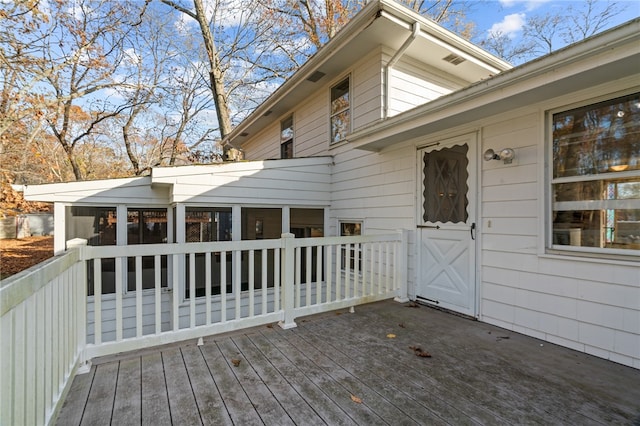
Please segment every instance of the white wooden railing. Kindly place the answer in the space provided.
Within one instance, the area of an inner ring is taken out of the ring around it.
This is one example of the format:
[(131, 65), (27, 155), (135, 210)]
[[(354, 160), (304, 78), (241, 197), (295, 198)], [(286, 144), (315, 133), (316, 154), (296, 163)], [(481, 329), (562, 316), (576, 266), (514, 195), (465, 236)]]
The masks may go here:
[(75, 249), (0, 282), (0, 425), (35, 425), (48, 424), (55, 416), (77, 370), (82, 364), (86, 333), (86, 280), (85, 263), (80, 260), (79, 250)]
[(407, 262), (407, 230), (387, 235), (295, 239), (292, 234), (283, 234), (282, 239), (203, 243), (82, 247), (2, 282), (1, 294), (0, 375), (0, 424), (47, 424), (53, 419), (76, 372), (87, 367), (87, 361), (94, 357), (200, 337), (253, 326), (278, 322), (282, 328), (296, 327), (295, 319), (302, 316), (395, 297), (401, 301), (407, 300), (406, 278)]

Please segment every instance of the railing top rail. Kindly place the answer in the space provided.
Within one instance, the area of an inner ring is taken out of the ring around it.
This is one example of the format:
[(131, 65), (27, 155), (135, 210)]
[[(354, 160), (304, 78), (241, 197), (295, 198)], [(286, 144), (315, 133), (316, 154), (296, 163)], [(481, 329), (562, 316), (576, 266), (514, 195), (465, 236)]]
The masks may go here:
[(379, 234), (356, 236), (323, 237), (319, 238), (298, 238), (294, 239), (294, 246), (298, 247), (317, 246), (365, 243), (401, 241), (401, 236), (397, 233), (393, 234)]
[[(268, 249), (278, 249), (283, 247), (283, 239), (269, 239), (265, 240), (250, 240), (192, 243), (174, 243), (116, 246), (88, 246), (83, 249), (83, 260), (93, 259), (141, 256), (168, 255), (180, 254), (230, 251), (242, 251)], [(401, 240), (398, 233), (392, 234), (378, 234), (361, 236), (304, 238), (296, 238), (292, 239), (295, 247), (318, 246), (377, 242), (396, 241)]]
[(75, 249), (63, 254), (47, 260), (26, 270), (0, 281), (0, 317), (8, 312), (13, 308), (34, 294), (52, 280), (77, 263), (80, 258), (79, 250)]

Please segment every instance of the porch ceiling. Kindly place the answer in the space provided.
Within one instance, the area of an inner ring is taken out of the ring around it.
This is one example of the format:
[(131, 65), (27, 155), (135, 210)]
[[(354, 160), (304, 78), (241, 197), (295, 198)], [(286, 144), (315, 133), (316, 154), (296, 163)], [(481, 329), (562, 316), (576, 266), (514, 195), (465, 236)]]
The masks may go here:
[[(97, 360), (88, 374), (76, 376), (58, 419), (58, 424), (116, 424), (125, 423), (160, 424), (397, 424), (403, 423), (436, 424), (479, 423), (483, 424), (566, 423), (630, 424), (640, 419), (640, 371), (485, 324), (424, 307), (412, 308), (388, 301), (357, 307), (355, 314), (332, 312), (299, 320), (297, 329), (283, 330), (276, 326), (262, 327), (205, 339), (204, 345), (169, 346)], [(419, 357), (413, 346), (429, 352), (433, 357)]]

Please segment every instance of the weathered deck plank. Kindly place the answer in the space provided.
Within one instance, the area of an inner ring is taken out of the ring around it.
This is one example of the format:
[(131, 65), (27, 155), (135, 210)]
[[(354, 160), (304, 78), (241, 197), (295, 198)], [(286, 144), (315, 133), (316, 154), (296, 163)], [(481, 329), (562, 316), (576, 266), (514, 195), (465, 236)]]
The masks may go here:
[(113, 411), (112, 420), (112, 424), (123, 425), (138, 425), (141, 421), (141, 360), (137, 358), (122, 360), (119, 367)]
[(231, 360), (227, 361), (222, 354), (217, 344), (214, 342), (200, 347), (208, 366), (220, 392), (221, 397), (233, 423), (238, 425), (242, 424), (253, 425), (263, 423), (243, 388), (231, 368)]
[(259, 377), (261, 381), (265, 384), (282, 407), (291, 418), (294, 424), (317, 425), (322, 425), (326, 424), (322, 420), (309, 404), (295, 389), (278, 371), (271, 363), (271, 360), (260, 351), (249, 336), (244, 335), (235, 337), (234, 336), (233, 341)]
[(182, 348), (182, 353), (189, 376), (195, 398), (201, 413), (201, 419), (204, 425), (229, 425), (233, 424), (220, 395), (217, 385), (213, 379), (199, 347), (195, 346), (186, 346)]
[[(203, 347), (194, 344), (174, 345), (97, 361), (90, 373), (76, 377), (58, 419), (60, 425), (95, 424), (136, 424), (155, 425), (206, 424), (269, 425), (282, 424), (327, 425), (438, 424), (640, 424), (640, 371), (576, 352), (508, 331), (424, 307), (409, 309), (392, 301), (358, 307), (355, 314), (329, 313), (298, 320), (298, 328), (284, 331), (278, 327), (263, 327), (207, 338)], [(431, 353), (431, 358), (417, 357), (409, 347), (416, 345)]]
[(171, 419), (174, 424), (194, 425), (201, 424), (200, 414), (191, 386), (180, 348), (172, 348), (162, 352), (162, 359), (166, 381), (167, 393), (171, 415)]
[(158, 350), (158, 352), (141, 356), (141, 372), (142, 378), (141, 389), (141, 425), (171, 425), (171, 419), (164, 370), (161, 354)]

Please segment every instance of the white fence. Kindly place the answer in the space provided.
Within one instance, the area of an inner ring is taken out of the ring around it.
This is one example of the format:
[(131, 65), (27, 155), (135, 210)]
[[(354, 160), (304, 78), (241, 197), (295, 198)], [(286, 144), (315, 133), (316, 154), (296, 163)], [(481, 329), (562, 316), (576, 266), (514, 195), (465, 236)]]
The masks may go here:
[(1, 294), (0, 376), (1, 386), (0, 424), (47, 424), (53, 418), (76, 371), (84, 361), (94, 357), (210, 335), (253, 326), (277, 322), (284, 328), (293, 328), (297, 317), (395, 297), (406, 301), (407, 232), (401, 231), (388, 235), (295, 239), (292, 234), (283, 234), (282, 239), (224, 242), (92, 247), (76, 249), (42, 266), (2, 281)]
[(82, 362), (86, 331), (86, 282), (84, 264), (80, 259), (78, 250), (73, 250), (63, 255), (2, 281), (0, 289), (0, 425), (33, 425), (48, 424), (55, 414), (69, 387), (78, 367)]

